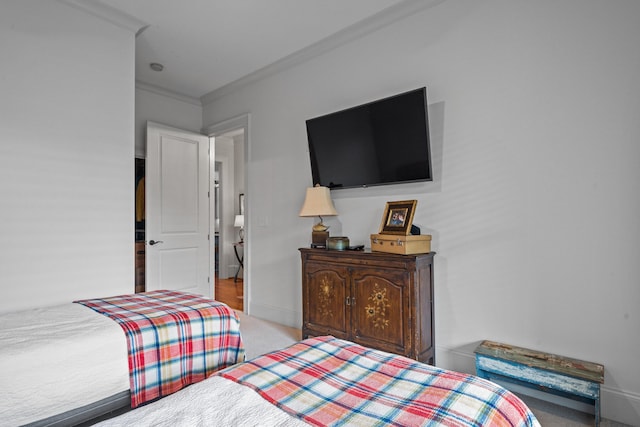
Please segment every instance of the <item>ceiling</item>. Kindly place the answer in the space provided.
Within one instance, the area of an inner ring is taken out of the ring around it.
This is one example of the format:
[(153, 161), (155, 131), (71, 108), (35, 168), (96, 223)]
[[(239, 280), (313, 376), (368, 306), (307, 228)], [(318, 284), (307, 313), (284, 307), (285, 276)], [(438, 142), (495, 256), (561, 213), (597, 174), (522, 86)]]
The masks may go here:
[[(90, 0), (96, 6), (111, 10), (138, 23), (137, 27), (141, 27), (136, 38), (136, 78), (138, 82), (196, 99), (296, 56), (327, 44), (329, 40), (336, 40), (357, 28), (371, 27), (370, 23), (392, 13), (400, 3), (415, 3), (415, 0)], [(149, 63), (161, 63), (165, 68), (160, 72), (152, 71)]]

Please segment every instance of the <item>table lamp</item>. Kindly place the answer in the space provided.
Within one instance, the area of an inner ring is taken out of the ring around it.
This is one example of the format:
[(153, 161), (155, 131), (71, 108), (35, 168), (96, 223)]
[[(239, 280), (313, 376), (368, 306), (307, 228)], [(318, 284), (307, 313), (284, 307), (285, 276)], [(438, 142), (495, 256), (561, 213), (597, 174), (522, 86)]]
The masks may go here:
[(244, 215), (235, 215), (234, 227), (239, 228), (240, 228), (239, 233), (240, 241), (243, 242), (244, 238), (244, 229), (243, 231), (244, 225)]
[(311, 188), (307, 188), (306, 193), (306, 198), (299, 214), (302, 217), (309, 217), (318, 216), (320, 221), (312, 227), (312, 248), (326, 248), (326, 242), (329, 235), (328, 228), (322, 221), (322, 216), (333, 216), (338, 215), (330, 196), (330, 192), (329, 188), (317, 185)]

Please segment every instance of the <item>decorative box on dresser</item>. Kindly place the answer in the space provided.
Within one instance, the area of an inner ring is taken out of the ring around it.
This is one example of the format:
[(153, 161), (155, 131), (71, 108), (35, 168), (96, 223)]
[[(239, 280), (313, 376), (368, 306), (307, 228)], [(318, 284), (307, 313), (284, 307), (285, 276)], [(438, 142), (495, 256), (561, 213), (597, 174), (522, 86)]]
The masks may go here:
[(303, 337), (330, 335), (373, 348), (406, 356), (433, 365), (435, 360), (433, 309), (433, 258), (435, 253), (404, 255), (366, 251), (336, 251), (321, 249), (301, 248), (302, 267), (303, 323), (302, 331)]

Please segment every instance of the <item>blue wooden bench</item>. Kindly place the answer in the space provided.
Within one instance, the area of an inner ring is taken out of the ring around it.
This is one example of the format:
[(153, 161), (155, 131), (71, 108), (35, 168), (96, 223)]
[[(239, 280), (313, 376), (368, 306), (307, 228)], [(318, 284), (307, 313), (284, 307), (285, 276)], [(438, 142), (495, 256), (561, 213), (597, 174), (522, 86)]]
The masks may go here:
[(600, 420), (600, 386), (604, 381), (604, 369), (603, 365), (509, 345), (490, 341), (484, 341), (475, 349), (476, 361), (476, 370), (479, 377), (491, 380), (502, 380), (533, 388), (594, 405), (595, 423), (598, 427)]

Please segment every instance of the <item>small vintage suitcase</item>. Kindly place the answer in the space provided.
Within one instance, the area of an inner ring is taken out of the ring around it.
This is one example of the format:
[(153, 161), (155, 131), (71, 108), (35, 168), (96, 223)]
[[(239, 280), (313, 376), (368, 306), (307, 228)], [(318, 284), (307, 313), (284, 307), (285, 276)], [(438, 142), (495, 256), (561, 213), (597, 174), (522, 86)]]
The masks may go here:
[(406, 235), (380, 234), (371, 234), (371, 250), (374, 251), (401, 254), (410, 254), (429, 253), (431, 249), (430, 247), (432, 236), (430, 235)]

